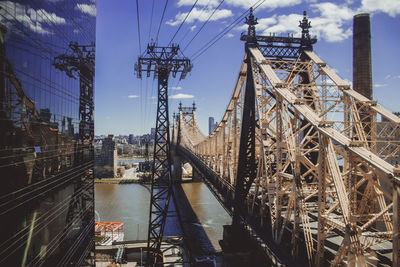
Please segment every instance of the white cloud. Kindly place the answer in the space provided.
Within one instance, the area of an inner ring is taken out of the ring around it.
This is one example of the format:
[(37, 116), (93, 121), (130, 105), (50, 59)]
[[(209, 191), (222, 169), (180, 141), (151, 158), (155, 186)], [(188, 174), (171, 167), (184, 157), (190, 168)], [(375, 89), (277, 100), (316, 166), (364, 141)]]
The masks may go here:
[(1, 20), (4, 24), (8, 21), (15, 20), (20, 22), (28, 26), (31, 31), (44, 35), (49, 34), (53, 34), (53, 32), (49, 29), (44, 28), (43, 24), (66, 24), (66, 20), (54, 13), (47, 12), (46, 10), (42, 9), (35, 10), (35, 9), (27, 7), (21, 4), (8, 1), (0, 2), (0, 7), (6, 10)]
[[(197, 20), (201, 22), (203, 22), (207, 20), (213, 12), (215, 10), (208, 8), (204, 9), (200, 9), (194, 8), (193, 9), (189, 15), (186, 20), (186, 23), (191, 23)], [(227, 9), (222, 9), (220, 10), (216, 10), (215, 12), (210, 19), (210, 21), (214, 21), (225, 18), (230, 17), (233, 15), (232, 11)], [(179, 25), (185, 18), (188, 12), (183, 13), (179, 12), (178, 13), (175, 17), (175, 19), (171, 19), (165, 23), (174, 26)]]
[(352, 27), (350, 23), (348, 23), (352, 21), (355, 12), (348, 7), (344, 5), (338, 5), (328, 2), (310, 5), (314, 8), (314, 12), (317, 12), (321, 14), (319, 17), (311, 18), (311, 22), (312, 26), (311, 33), (316, 34), (320, 38), (324, 39), (329, 42), (336, 42), (344, 40), (348, 38), (352, 35)]
[(344, 80), (343, 78), (343, 81), (352, 87), (353, 87), (353, 82), (350, 80), (345, 78)]
[(193, 31), (198, 27), (195, 25), (194, 25), (190, 27), (190, 30)]
[[(195, 5), (200, 6), (206, 6), (213, 7), (217, 6), (220, 1), (218, 0), (198, 0), (197, 4)], [(177, 4), (179, 6), (177, 7), (186, 6), (192, 6), (196, 0), (179, 0)]]
[[(258, 8), (258, 10), (264, 8), (269, 9), (271, 10), (276, 8), (283, 7), (293, 6), (301, 3), (303, 1), (301, 0), (268, 0), (261, 4)], [(236, 7), (240, 7), (248, 9), (249, 8), (258, 2), (257, 0), (225, 0), (226, 4), (231, 5)]]
[(31, 8), (30, 8), (26, 10), (31, 19), (35, 21), (40, 23), (44, 22), (48, 22), (56, 24), (66, 24), (66, 20), (63, 18), (58, 16), (54, 13), (50, 13), (46, 11), (43, 9), (35, 10)]
[(186, 94), (178, 93), (180, 94), (177, 94), (169, 96), (170, 99), (187, 99), (194, 98), (194, 95)]
[(128, 95), (128, 98), (139, 98), (139, 96), (137, 95)]
[[(329, 2), (322, 3), (314, 3), (310, 5), (315, 13), (319, 14), (319, 16), (309, 18), (312, 27), (310, 30), (311, 35), (317, 35), (318, 39), (323, 39), (329, 42), (336, 42), (344, 40), (348, 38), (352, 35), (352, 28), (351, 21), (355, 12), (345, 5), (339, 5)], [(298, 35), (302, 32), (298, 26), (300, 20), (302, 20), (303, 16), (299, 14), (290, 14), (288, 15), (273, 15), (272, 17), (262, 18), (258, 20), (259, 23), (256, 28), (257, 32), (263, 35), (278, 34), (286, 34), (286, 33)], [(246, 30), (248, 25), (244, 25), (235, 29), (239, 30)]]
[(180, 86), (176, 86), (174, 87), (169, 87), (169, 89), (174, 90), (180, 90), (184, 89)]
[[(262, 31), (268, 28), (272, 25), (277, 23), (278, 22), (276, 17), (278, 16), (274, 15), (272, 17), (264, 18), (260, 18), (258, 19), (258, 23), (256, 26), (256, 30), (260, 30)], [(242, 31), (247, 31), (248, 27), (248, 25), (244, 24), (234, 29)]]
[(362, 0), (361, 3), (362, 3), (360, 8), (357, 13), (366, 12), (383, 12), (388, 14), (392, 17), (394, 17), (399, 14), (400, 14), (400, 1), (398, 0)]
[[(296, 5), (301, 3), (303, 1), (301, 0), (268, 0), (263, 3), (258, 9), (264, 8), (273, 9), (280, 7), (284, 7)], [(258, 0), (225, 0), (224, 4), (230, 6), (239, 7), (247, 9), (249, 8), (258, 2)], [(207, 6), (213, 8), (217, 6), (222, 1), (218, 0), (199, 0), (196, 5), (199, 6)], [(191, 6), (196, 1), (194, 0), (179, 0), (178, 3), (178, 7), (185, 6)]]
[(387, 80), (400, 79), (400, 75), (393, 75), (389, 74), (387, 75), (386, 75), (384, 79)]
[(387, 84), (383, 84), (377, 83), (373, 85), (375, 86), (374, 87), (378, 88), (387, 86)]
[(230, 38), (234, 37), (234, 34), (230, 33), (227, 33), (225, 36), (226, 38)]
[(285, 33), (298, 33), (300, 32), (300, 28), (298, 26), (299, 20), (301, 20), (302, 16), (298, 14), (291, 14), (287, 15), (283, 15), (275, 17), (276, 16), (269, 18), (265, 19), (264, 23), (260, 25), (264, 28), (258, 27), (255, 29), (259, 31), (263, 31), (262, 35), (268, 35), (271, 33), (278, 33), (276, 34)]
[(96, 6), (93, 4), (77, 4), (77, 8), (82, 12), (88, 14), (92, 16), (96, 16)]

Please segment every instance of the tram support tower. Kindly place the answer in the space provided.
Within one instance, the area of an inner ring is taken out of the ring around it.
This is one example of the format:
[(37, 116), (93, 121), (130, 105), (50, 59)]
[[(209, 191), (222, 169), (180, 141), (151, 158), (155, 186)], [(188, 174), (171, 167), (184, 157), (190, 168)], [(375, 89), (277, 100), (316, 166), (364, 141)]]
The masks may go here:
[(151, 42), (147, 47), (145, 54), (138, 58), (138, 62), (135, 65), (135, 70), (138, 78), (142, 78), (142, 73), (145, 72), (148, 78), (153, 71), (154, 77), (158, 79), (158, 99), (156, 121), (156, 125), (151, 182), (151, 196), (147, 250), (147, 257), (146, 266), (155, 266), (162, 263), (162, 253), (160, 249), (161, 245), (172, 192), (172, 179), (171, 166), (170, 143), (169, 118), (168, 105), (168, 81), (170, 73), (175, 78), (178, 73), (181, 73), (180, 80), (184, 79), (187, 73), (191, 71), (192, 66), (189, 59), (183, 56), (178, 45), (173, 45), (165, 47), (159, 46)]
[(69, 47), (70, 53), (60, 55), (54, 58), (53, 65), (58, 69), (65, 72), (70, 78), (76, 78), (75, 75), (78, 74), (80, 83), (80, 95), (79, 116), (80, 120), (79, 129), (79, 139), (92, 144), (94, 136), (94, 120), (93, 116), (94, 110), (93, 94), (94, 82), (94, 72), (95, 50), (95, 44), (85, 45), (79, 45), (75, 42), (70, 42)]

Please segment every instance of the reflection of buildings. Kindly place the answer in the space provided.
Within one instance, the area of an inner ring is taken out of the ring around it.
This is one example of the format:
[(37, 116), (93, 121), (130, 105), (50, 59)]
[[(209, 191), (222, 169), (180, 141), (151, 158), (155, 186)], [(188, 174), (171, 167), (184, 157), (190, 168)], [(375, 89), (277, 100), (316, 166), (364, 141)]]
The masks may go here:
[[(0, 2), (0, 167), (1, 178), (0, 197), (1, 242), (0, 257), (0, 266), (72, 266), (93, 265), (94, 241), (94, 230), (93, 167), (93, 92), (94, 56), (93, 45), (84, 49), (77, 44), (90, 44), (95, 41), (95, 17), (78, 9), (75, 1), (63, 1), (62, 4), (49, 1), (10, 0)], [(63, 56), (61, 63), (55, 68), (55, 57)], [(70, 41), (76, 41), (76, 45), (71, 46)], [(86, 93), (81, 94), (83, 86)], [(70, 64), (75, 64), (72, 69)]]

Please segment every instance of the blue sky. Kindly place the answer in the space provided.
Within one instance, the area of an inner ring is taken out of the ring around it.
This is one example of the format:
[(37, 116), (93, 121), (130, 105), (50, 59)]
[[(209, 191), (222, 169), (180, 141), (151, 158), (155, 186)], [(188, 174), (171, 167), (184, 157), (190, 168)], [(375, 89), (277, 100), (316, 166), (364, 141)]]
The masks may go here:
[[(157, 81), (152, 78), (138, 79), (134, 73), (134, 63), (149, 41), (156, 36), (165, 2), (164, 0), (154, 0), (154, 8), (152, 17), (152, 0), (139, 0), (139, 6), (141, 50), (139, 49), (136, 1), (130, 0), (97, 0), (97, 15), (95, 99), (95, 134), (147, 134), (155, 124)], [(352, 19), (354, 14), (366, 12), (371, 14), (373, 78), (375, 100), (390, 111), (400, 111), (400, 70), (399, 66), (400, 52), (398, 45), (400, 41), (400, 0), (351, 0), (335, 1), (297, 0), (268, 0), (256, 10), (255, 15), (259, 20), (256, 30), (258, 34), (267, 34), (273, 32), (280, 34), (299, 33), (298, 25), (303, 9), (307, 11), (313, 27), (311, 33), (317, 35), (318, 41), (314, 48), (317, 54), (343, 78), (351, 82), (352, 78)], [(170, 115), (176, 111), (180, 100), (185, 107), (195, 101), (198, 108), (198, 119), (203, 132), (208, 133), (208, 117), (213, 116), (218, 122), (225, 110), (233, 90), (244, 54), (244, 44), (239, 40), (240, 34), (244, 29), (240, 23), (203, 54), (194, 60), (192, 72), (182, 81), (170, 78), (169, 82), (170, 92)], [(184, 51), (185, 56), (190, 57), (247, 9), (257, 0), (225, 0), (208, 23)], [(183, 49), (222, 0), (198, 0), (197, 4), (174, 40)], [(167, 45), (178, 28), (180, 23), (196, 0), (169, 0), (158, 39), (158, 45)]]

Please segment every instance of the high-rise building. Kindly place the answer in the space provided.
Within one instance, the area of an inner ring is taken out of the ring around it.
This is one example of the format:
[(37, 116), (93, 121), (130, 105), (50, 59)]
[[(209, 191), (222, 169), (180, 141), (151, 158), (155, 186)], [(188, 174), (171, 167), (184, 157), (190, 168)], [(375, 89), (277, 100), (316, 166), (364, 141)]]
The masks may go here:
[(214, 124), (214, 117), (209, 117), (209, 132), (208, 134), (210, 135), (218, 125), (218, 124), (216, 121)]
[(1, 176), (0, 197), (0, 266), (80, 266), (94, 265), (94, 205), (93, 164), (93, 96), (95, 24), (95, 0), (62, 1), (0, 0), (0, 172)]
[(129, 134), (128, 142), (129, 144), (133, 144), (134, 142), (134, 135), (133, 134)]
[(214, 117), (209, 117), (209, 126), (208, 128), (209, 132), (208, 134), (210, 135), (214, 129), (213, 126), (214, 128)]
[(101, 153), (102, 161), (103, 168), (105, 168), (105, 174), (109, 176), (115, 177), (116, 176), (117, 168), (117, 148), (116, 143), (114, 137), (111, 133), (108, 137), (103, 140)]

